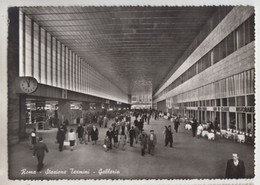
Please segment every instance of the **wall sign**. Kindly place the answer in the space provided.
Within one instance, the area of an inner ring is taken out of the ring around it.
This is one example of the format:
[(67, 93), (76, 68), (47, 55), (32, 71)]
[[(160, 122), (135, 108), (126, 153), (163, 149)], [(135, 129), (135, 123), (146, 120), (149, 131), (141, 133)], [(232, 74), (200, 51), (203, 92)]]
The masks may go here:
[(67, 95), (67, 90), (63, 89), (62, 90), (62, 99), (67, 99), (68, 98)]
[(205, 111), (208, 109), (205, 107), (198, 107), (198, 110)]
[(225, 112), (229, 112), (229, 107), (213, 107), (213, 111), (220, 111)]
[(254, 107), (236, 107), (236, 111), (239, 112), (243, 112), (254, 113)]

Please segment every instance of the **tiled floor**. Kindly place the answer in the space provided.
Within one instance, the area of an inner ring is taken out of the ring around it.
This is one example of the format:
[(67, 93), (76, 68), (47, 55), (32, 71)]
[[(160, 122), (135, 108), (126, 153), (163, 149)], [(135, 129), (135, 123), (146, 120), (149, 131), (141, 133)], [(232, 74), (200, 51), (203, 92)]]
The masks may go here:
[[(79, 144), (72, 152), (68, 148), (61, 152), (58, 151), (58, 146), (55, 142), (57, 129), (42, 131), (39, 133), (43, 138), (49, 149), (44, 160), (45, 166), (41, 173), (31, 174), (22, 174), (22, 170), (35, 172), (37, 163), (37, 159), (32, 157), (32, 150), (29, 149), (29, 141), (24, 141), (19, 144), (9, 147), (9, 178), (14, 179), (108, 179), (133, 179), (131, 178), (143, 179), (147, 178), (152, 179), (159, 179), (164, 178), (171, 179), (190, 178), (188, 179), (199, 178), (224, 178), (226, 165), (227, 160), (231, 158), (231, 153), (238, 153), (240, 159), (244, 160), (246, 169), (246, 177), (251, 178), (254, 176), (254, 150), (253, 146), (233, 142), (225, 139), (219, 138), (215, 141), (209, 141), (204, 138), (199, 139), (192, 137), (192, 133), (184, 129), (183, 125), (180, 126), (178, 134), (174, 133), (174, 148), (164, 147), (163, 130), (165, 125), (174, 124), (162, 118), (156, 121), (152, 119), (150, 125), (145, 124), (144, 128), (149, 133), (150, 129), (154, 129), (158, 139), (158, 143), (156, 147), (154, 156), (149, 155), (141, 156), (140, 145), (136, 143), (134, 147), (130, 147), (128, 142), (125, 151), (115, 148), (107, 152), (104, 151), (103, 144), (103, 139), (107, 129), (99, 128), (100, 132), (100, 139), (97, 145), (86, 144)], [(66, 174), (48, 174), (48, 172), (55, 173), (64, 173), (66, 170)]]

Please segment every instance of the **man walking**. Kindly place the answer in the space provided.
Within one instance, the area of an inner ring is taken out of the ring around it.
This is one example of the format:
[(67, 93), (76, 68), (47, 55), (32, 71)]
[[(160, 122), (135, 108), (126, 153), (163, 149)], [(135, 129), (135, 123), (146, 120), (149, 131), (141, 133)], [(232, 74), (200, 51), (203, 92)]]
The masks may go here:
[(179, 118), (176, 118), (174, 125), (174, 130), (175, 128), (176, 133), (178, 133), (178, 128), (180, 124)]
[(56, 139), (59, 144), (59, 150), (60, 152), (64, 149), (63, 148), (65, 137), (65, 132), (62, 126), (60, 126), (56, 136)]
[(107, 128), (108, 122), (108, 118), (106, 114), (103, 119), (103, 122), (104, 128)]
[(145, 151), (147, 147), (147, 141), (148, 137), (144, 130), (142, 130), (142, 132), (139, 136), (140, 143), (141, 147), (141, 155), (144, 156), (145, 155)]
[(152, 155), (154, 155), (154, 152), (155, 146), (157, 142), (157, 138), (155, 134), (154, 135), (154, 130), (151, 130), (149, 135), (148, 138), (148, 153)]
[(192, 131), (193, 137), (195, 137), (197, 129), (197, 127), (198, 123), (196, 119), (194, 119), (191, 126), (192, 126)]
[(93, 128), (93, 124), (92, 123), (88, 123), (90, 124), (87, 124), (86, 129), (85, 129), (88, 136), (87, 135), (88, 139), (87, 137), (87, 142), (85, 143), (90, 142), (91, 137)]
[(107, 132), (106, 133), (106, 137), (107, 135), (109, 140), (109, 144), (108, 147), (107, 145), (108, 149), (112, 149), (112, 138), (114, 137), (113, 134), (114, 134), (112, 130), (112, 128), (111, 126)]
[(148, 120), (147, 123), (149, 126), (151, 115), (151, 113), (148, 113), (147, 120)]
[(84, 132), (84, 129), (81, 124), (78, 124), (78, 126), (76, 132), (78, 134), (78, 138), (81, 145), (83, 141)]
[(48, 149), (45, 143), (43, 143), (43, 138), (41, 137), (39, 137), (39, 141), (35, 146), (33, 154), (33, 158), (34, 157), (36, 156), (38, 161), (37, 170), (37, 172), (41, 171), (44, 165), (43, 162), (45, 154), (45, 150), (48, 154)]
[(173, 143), (173, 134), (172, 136), (173, 133), (171, 129), (171, 125), (169, 125), (165, 132), (166, 132), (166, 139), (165, 146), (169, 145), (167, 144), (170, 143), (170, 147), (172, 147)]
[(135, 130), (133, 125), (129, 132), (130, 142), (130, 146), (133, 147), (134, 137), (135, 139), (136, 135)]

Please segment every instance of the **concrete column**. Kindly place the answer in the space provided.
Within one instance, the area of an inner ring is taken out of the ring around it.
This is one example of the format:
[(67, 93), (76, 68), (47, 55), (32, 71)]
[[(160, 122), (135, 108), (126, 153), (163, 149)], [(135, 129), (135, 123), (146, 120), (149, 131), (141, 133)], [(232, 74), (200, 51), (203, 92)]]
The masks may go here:
[(68, 120), (71, 125), (73, 122), (73, 121), (70, 117), (70, 101), (66, 100), (59, 100), (58, 105), (59, 109), (58, 107), (58, 114), (59, 124), (63, 123), (66, 119)]
[(8, 28), (8, 32), (10, 33), (8, 37), (8, 51), (7, 55), (8, 59), (7, 65), (8, 69), (8, 144), (14, 144), (19, 142), (19, 136), (24, 134), (20, 134), (20, 117), (21, 113), (20, 106), (20, 98), (18, 94), (16, 94), (15, 87), (15, 78), (19, 76), (19, 8), (12, 8), (8, 9), (8, 17), (10, 21), (9, 24)]

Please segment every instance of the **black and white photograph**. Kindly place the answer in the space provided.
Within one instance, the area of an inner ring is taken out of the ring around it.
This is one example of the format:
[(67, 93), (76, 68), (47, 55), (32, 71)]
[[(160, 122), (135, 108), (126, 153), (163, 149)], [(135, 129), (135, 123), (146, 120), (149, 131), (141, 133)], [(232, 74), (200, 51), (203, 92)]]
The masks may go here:
[(81, 5), (76, 3), (68, 5), (24, 5), (20, 4), (7, 6), (5, 10), (6, 37), (6, 48), (0, 49), (6, 51), (6, 58), (2, 60), (4, 72), (1, 82), (5, 80), (1, 101), (6, 102), (6, 112), (2, 112), (8, 122), (3, 122), (6, 132), (2, 138), (6, 141), (5, 157), (2, 162), (6, 163), (6, 169), (0, 168), (1, 175), (5, 174), (10, 183), (14, 182), (33, 183), (46, 180), (50, 183), (59, 180), (82, 180), (86, 183), (90, 180), (142, 180), (146, 182), (160, 180), (183, 182), (198, 179), (205, 183), (216, 180), (224, 182), (256, 184), (256, 145), (257, 141), (256, 120), (257, 69), (256, 64), (256, 9), (254, 5), (233, 4), (221, 5), (217, 4), (192, 6), (186, 5), (119, 5)]

